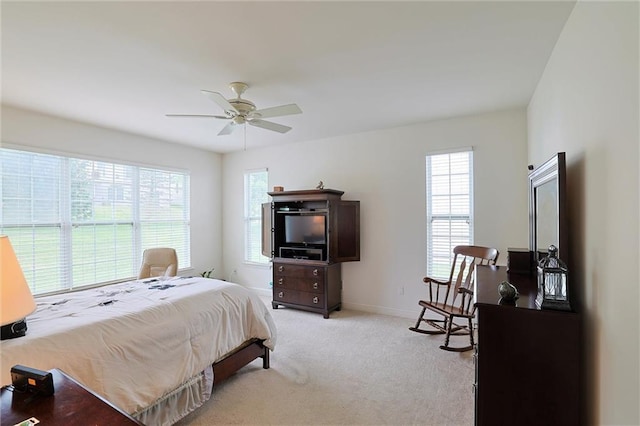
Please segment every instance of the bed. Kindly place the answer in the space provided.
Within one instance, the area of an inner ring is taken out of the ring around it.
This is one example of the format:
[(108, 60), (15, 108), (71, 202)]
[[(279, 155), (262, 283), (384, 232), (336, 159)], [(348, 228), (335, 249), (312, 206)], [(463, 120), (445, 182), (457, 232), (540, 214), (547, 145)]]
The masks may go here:
[(218, 280), (198, 277), (175, 277), (164, 282), (154, 280), (134, 281), (59, 295), (36, 298), (37, 311), (27, 317), (29, 330), (24, 337), (2, 341), (1, 347), (2, 385), (10, 384), (10, 367), (19, 364), (45, 370), (59, 368), (144, 424), (163, 425), (172, 424), (204, 403), (210, 397), (213, 385), (260, 356), (265, 368), (269, 368), (269, 351), (275, 349), (276, 329), (269, 310), (256, 294), (239, 285)]

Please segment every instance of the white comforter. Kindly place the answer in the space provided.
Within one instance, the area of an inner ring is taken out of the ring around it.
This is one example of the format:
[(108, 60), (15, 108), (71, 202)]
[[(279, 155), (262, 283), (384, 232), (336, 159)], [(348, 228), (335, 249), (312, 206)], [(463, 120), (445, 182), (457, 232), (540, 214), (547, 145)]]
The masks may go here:
[(242, 286), (212, 279), (175, 277), (167, 283), (175, 286), (167, 289), (148, 288), (158, 283), (130, 282), (61, 295), (38, 298), (36, 312), (27, 317), (28, 331), (25, 337), (2, 341), (0, 345), (1, 355), (2, 385), (11, 383), (10, 367), (19, 364), (44, 370), (59, 368), (128, 413), (133, 413), (149, 406), (160, 397), (194, 376), (250, 338), (265, 339), (265, 346), (274, 349), (276, 332), (271, 314), (259, 297)]

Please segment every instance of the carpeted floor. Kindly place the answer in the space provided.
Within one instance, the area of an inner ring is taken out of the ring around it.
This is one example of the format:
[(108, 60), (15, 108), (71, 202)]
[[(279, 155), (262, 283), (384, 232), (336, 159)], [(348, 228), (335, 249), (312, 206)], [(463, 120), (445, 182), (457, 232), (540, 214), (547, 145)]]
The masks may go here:
[(407, 330), (414, 323), (409, 319), (345, 310), (332, 313), (329, 320), (320, 315), (281, 307), (272, 312), (278, 331), (276, 349), (271, 355), (271, 368), (263, 371), (260, 360), (255, 361), (215, 388), (211, 400), (177, 424), (181, 426), (202, 426), (235, 424), (256, 425), (261, 424), (284, 425), (473, 425), (473, 391), (474, 369), (471, 352), (453, 353), (438, 349), (444, 337), (423, 335)]

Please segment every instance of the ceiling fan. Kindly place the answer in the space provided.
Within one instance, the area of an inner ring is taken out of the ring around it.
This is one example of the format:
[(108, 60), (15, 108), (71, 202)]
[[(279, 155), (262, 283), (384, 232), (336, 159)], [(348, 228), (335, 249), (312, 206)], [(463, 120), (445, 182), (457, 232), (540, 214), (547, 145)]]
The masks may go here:
[(233, 82), (228, 85), (237, 96), (236, 98), (226, 99), (221, 93), (205, 90), (200, 91), (224, 110), (224, 115), (186, 114), (166, 114), (167, 117), (210, 118), (229, 120), (229, 122), (217, 135), (230, 135), (236, 128), (243, 124), (247, 123), (253, 126), (282, 133), (288, 132), (292, 128), (273, 122), (264, 120), (264, 118), (269, 118), (302, 113), (302, 110), (295, 104), (290, 104), (278, 106), (257, 110), (254, 103), (246, 99), (240, 98), (249, 86), (245, 83), (241, 82)]

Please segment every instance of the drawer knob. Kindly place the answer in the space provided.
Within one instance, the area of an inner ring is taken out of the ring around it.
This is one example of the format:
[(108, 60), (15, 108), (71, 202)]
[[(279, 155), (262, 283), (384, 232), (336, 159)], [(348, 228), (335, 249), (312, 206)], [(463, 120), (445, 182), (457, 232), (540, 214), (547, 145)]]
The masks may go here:
[(313, 275), (316, 276), (318, 275), (318, 269), (314, 269), (313, 271)]
[(283, 292), (279, 292), (278, 295), (278, 297), (282, 298), (284, 297), (284, 293)]
[(278, 268), (279, 273), (280, 272), (283, 272), (284, 270), (284, 266), (280, 265)]
[(314, 297), (313, 299), (313, 303), (316, 304), (319, 302), (318, 297)]
[(278, 283), (279, 285), (283, 285), (284, 280), (283, 278), (279, 278)]
[(318, 284), (316, 281), (313, 285), (313, 289), (318, 289)]

